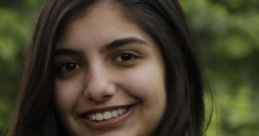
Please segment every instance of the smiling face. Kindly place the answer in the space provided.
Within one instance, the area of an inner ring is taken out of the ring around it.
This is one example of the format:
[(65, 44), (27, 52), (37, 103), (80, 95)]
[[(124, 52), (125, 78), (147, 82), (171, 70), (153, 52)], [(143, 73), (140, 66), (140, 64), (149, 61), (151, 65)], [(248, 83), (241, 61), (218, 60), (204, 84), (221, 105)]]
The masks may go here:
[(163, 60), (158, 48), (150, 36), (144, 32), (135, 24), (124, 18), (118, 5), (107, 3), (98, 3), (85, 13), (81, 14), (72, 20), (65, 29), (56, 48), (55, 55), (56, 73), (55, 88), (59, 113), (66, 128), (72, 136), (149, 136), (159, 124), (164, 112), (166, 103), (165, 78), (165, 74)]

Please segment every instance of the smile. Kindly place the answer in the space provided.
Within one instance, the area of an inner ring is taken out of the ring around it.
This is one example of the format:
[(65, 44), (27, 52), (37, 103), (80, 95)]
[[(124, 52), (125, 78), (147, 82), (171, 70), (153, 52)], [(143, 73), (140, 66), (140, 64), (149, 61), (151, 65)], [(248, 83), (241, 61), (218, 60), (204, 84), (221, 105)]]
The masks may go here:
[(79, 114), (79, 116), (84, 124), (88, 127), (92, 128), (97, 129), (109, 128), (117, 125), (121, 123), (131, 116), (135, 110), (137, 106), (137, 104), (130, 104), (132, 105), (118, 106), (105, 108), (92, 110), (81, 114)]
[(87, 117), (89, 120), (96, 121), (100, 121), (107, 120), (121, 116), (127, 112), (127, 108), (120, 108), (116, 110), (101, 112), (102, 113), (98, 112), (100, 113), (94, 113), (87, 115)]

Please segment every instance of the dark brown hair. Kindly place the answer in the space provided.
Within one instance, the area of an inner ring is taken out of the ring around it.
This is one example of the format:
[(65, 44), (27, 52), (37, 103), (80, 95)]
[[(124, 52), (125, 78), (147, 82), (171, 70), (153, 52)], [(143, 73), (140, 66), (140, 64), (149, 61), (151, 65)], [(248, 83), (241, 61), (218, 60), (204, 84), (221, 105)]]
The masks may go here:
[[(192, 49), (193, 44), (190, 33), (187, 26), (185, 18), (177, 0), (112, 0), (120, 5), (122, 10), (127, 18), (138, 25), (154, 39), (161, 52), (166, 66), (167, 90), (167, 104), (166, 111), (160, 124), (154, 132), (153, 136), (203, 136), (204, 109), (202, 76), (194, 54)], [(28, 53), (26, 66), (24, 74), (17, 113), (12, 127), (8, 136), (63, 136), (68, 135), (57, 115), (55, 104), (54, 83), (55, 74), (53, 68), (53, 52), (60, 32), (62, 32), (62, 28), (72, 16), (79, 12), (88, 8), (99, 0), (48, 0), (43, 7), (36, 27)]]

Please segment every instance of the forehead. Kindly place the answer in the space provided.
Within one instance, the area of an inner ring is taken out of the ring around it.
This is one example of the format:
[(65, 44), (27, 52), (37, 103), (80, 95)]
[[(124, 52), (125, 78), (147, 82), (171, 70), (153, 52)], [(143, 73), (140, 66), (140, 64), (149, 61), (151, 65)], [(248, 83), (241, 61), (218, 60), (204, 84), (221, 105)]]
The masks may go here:
[(86, 42), (89, 45), (101, 45), (105, 43), (112, 42), (109, 40), (122, 38), (127, 37), (136, 37), (144, 39), (152, 39), (146, 35), (137, 24), (134, 23), (123, 15), (120, 5), (116, 3), (106, 2), (99, 2), (96, 3), (86, 10), (82, 11), (72, 18), (70, 22), (66, 26), (63, 31), (59, 45), (65, 46), (71, 44), (84, 46)]

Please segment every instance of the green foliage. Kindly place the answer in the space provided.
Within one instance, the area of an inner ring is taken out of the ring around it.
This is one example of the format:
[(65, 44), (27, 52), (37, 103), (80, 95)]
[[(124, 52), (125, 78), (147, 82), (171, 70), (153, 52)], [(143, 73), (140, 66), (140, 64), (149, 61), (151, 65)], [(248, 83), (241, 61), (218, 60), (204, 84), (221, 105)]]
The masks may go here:
[(199, 52), (206, 68), (206, 75), (208, 78), (210, 83), (209, 85), (214, 95), (214, 103), (215, 107), (211, 125), (206, 135), (211, 136), (259, 136), (259, 116), (255, 113), (258, 113), (258, 100), (259, 92), (257, 91), (259, 78), (259, 64), (257, 63), (259, 56), (259, 26), (259, 8), (258, 10), (259, 1), (255, 0), (230, 0), (226, 1), (220, 0), (182, 0), (181, 2), (187, 14), (187, 18), (191, 27)]
[(36, 3), (31, 0), (23, 1), (13, 1), (1, 0), (0, 3), (0, 52), (1, 50), (0, 57), (0, 70), (1, 74), (0, 81), (0, 133), (7, 128), (13, 112), (15, 104), (16, 95), (19, 88), (19, 83), (21, 79), (22, 70), (24, 57), (25, 53), (25, 48), (29, 43), (32, 31), (32, 26), (36, 16), (38, 10), (40, 10), (35, 6), (39, 6), (40, 2), (39, 1)]
[[(198, 52), (206, 69), (204, 71), (210, 83), (209, 86), (214, 95), (214, 111), (211, 124), (207, 133), (208, 136), (259, 136), (259, 116), (255, 113), (259, 113), (259, 108), (257, 108), (259, 104), (259, 93), (257, 90), (259, 87), (259, 65), (258, 61), (259, 55), (259, 8), (259, 0), (180, 0), (187, 15), (187, 18), (191, 27)], [(19, 84), (21, 77), (25, 52), (26, 47), (29, 43), (35, 20), (40, 9), (39, 7), (42, 3), (42, 0), (0, 0), (0, 70), (1, 74), (0, 79), (0, 134), (7, 127), (14, 108), (16, 95), (19, 88)], [(210, 102), (207, 98), (206, 103)], [(206, 106), (210, 108), (209, 104)]]

